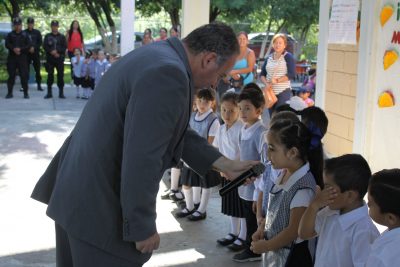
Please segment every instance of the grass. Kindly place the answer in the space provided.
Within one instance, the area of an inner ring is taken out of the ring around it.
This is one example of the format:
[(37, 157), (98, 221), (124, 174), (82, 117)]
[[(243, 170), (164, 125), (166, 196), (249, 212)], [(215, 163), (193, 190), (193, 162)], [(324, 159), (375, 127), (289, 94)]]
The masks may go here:
[[(6, 83), (8, 78), (8, 74), (7, 72), (6, 65), (5, 64), (1, 64), (0, 69), (0, 83)], [(67, 84), (71, 83), (72, 78), (71, 77), (71, 70), (69, 65), (65, 65), (64, 70), (64, 83)], [(47, 79), (47, 73), (45, 70), (44, 66), (42, 64), (41, 69), (42, 83), (46, 83)], [(56, 84), (57, 79), (56, 72), (55, 70), (55, 82)], [(30, 75), (35, 75), (33, 70), (32, 70)]]

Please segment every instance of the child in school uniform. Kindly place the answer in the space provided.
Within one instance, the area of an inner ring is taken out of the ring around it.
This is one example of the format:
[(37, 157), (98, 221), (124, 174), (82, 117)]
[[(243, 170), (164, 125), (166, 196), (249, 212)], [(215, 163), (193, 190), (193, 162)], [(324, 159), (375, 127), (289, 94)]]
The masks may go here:
[(368, 190), (368, 198), (369, 214), (372, 219), (377, 223), (388, 227), (388, 229), (379, 237), (373, 243), (367, 260), (366, 267), (389, 267), (398, 266), (400, 259), (399, 249), (400, 243), (400, 169), (385, 169), (374, 174), (371, 179)]
[[(286, 119), (274, 121), (266, 135), (268, 146), (268, 157), (273, 168), (282, 170), (279, 176), (274, 183), (270, 191), (265, 223), (265, 226), (261, 224), (259, 228), (264, 229), (264, 233), (258, 230), (257, 233), (262, 233), (253, 235), (253, 241), (250, 248), (256, 253), (263, 253), (263, 266), (300, 266), (305, 267), (312, 266), (312, 261), (308, 246), (308, 242), (298, 238), (297, 231), (301, 217), (314, 196), (315, 192), (316, 184), (322, 185), (318, 178), (318, 174), (313, 173), (313, 165), (320, 161), (313, 160), (318, 156), (322, 159), (322, 154), (312, 148), (311, 141), (312, 138), (320, 139), (312, 134), (305, 125), (298, 121), (294, 121)], [(314, 153), (319, 155), (311, 156)]]
[[(175, 214), (177, 218), (187, 217), (191, 221), (197, 221), (206, 219), (206, 210), (210, 196), (212, 187), (216, 186), (221, 183), (221, 178), (218, 172), (212, 170), (208, 171), (205, 177), (201, 177), (193, 171), (185, 164), (182, 170), (182, 182), (186, 205), (186, 207)], [(212, 107), (215, 97), (214, 91), (211, 89), (199, 89), (196, 94), (195, 104), (198, 111), (192, 113), (190, 120), (190, 127), (211, 144), (219, 128), (219, 121), (217, 115), (213, 112)]]
[(94, 81), (95, 73), (94, 64), (92, 64), (96, 61), (93, 59), (93, 54), (89, 52), (85, 54), (85, 59), (81, 68), (82, 86), (83, 93), (81, 98), (86, 100), (90, 98), (91, 92), (94, 88)]
[(109, 63), (107, 59), (106, 58), (105, 53), (103, 50), (99, 50), (97, 54), (97, 58), (95, 66), (95, 88), (96, 88), (105, 72), (107, 71), (109, 67)]
[(82, 72), (81, 70), (83, 65), (84, 59), (81, 55), (81, 51), (79, 48), (75, 48), (74, 51), (74, 57), (71, 58), (71, 63), (73, 66), (72, 71), (73, 69), (73, 81), (76, 88), (76, 98), (80, 98), (81, 97), (80, 92), (80, 88), (82, 85), (82, 80), (83, 82), (82, 76)]
[[(264, 97), (260, 88), (254, 83), (249, 83), (244, 87), (239, 95), (239, 99), (240, 117), (244, 124), (241, 130), (240, 135), (239, 152), (240, 150), (240, 160), (260, 160), (261, 150), (263, 142), (263, 134), (266, 129), (259, 118), (262, 113), (265, 103)], [(247, 232), (245, 245), (245, 249), (241, 252), (233, 256), (233, 260), (237, 262), (244, 262), (261, 260), (261, 254), (254, 253), (250, 250), (251, 236), (257, 230), (256, 206), (256, 201), (258, 197), (255, 193), (255, 189), (257, 186), (260, 179), (256, 179), (257, 182), (247, 185), (243, 185), (238, 188), (239, 195), (242, 200), (245, 220), (246, 219)]]
[(300, 238), (307, 239), (318, 236), (318, 240), (315, 258), (315, 266), (365, 266), (373, 241), (379, 236), (379, 232), (368, 215), (368, 208), (363, 199), (366, 193), (371, 176), (371, 171), (366, 161), (361, 155), (355, 154), (348, 154), (326, 160), (323, 173), (324, 187), (322, 191), (319, 188), (314, 199), (302, 217), (299, 229)]
[[(238, 94), (232, 92), (228, 92), (222, 95), (220, 112), (224, 124), (220, 126), (214, 140), (213, 145), (218, 148), (221, 153), (228, 158), (234, 160), (239, 160), (239, 138), (241, 129), (243, 124), (239, 119)], [(230, 222), (230, 233), (224, 237), (217, 240), (217, 243), (223, 246), (228, 246), (231, 250), (236, 251), (243, 249), (243, 243), (245, 242), (247, 230), (246, 226), (246, 222), (243, 215), (243, 208), (237, 189), (222, 197), (221, 210), (223, 214), (229, 216)], [(222, 183), (223, 186), (227, 184), (229, 180), (223, 178)]]

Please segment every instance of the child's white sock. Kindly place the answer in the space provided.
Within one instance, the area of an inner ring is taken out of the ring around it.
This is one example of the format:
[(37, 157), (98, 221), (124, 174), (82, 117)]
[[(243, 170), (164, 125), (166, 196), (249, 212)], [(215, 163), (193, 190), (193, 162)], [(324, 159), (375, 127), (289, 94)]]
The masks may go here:
[(179, 188), (179, 181), (180, 173), (180, 169), (175, 168), (171, 168), (171, 190), (178, 190)]
[[(244, 218), (240, 218), (240, 230), (239, 235), (238, 237), (243, 240), (246, 240), (247, 230), (246, 219)], [(236, 240), (234, 243), (238, 245), (241, 245), (241, 241), (240, 240)]]
[[(230, 217), (231, 228), (231, 232), (229, 232), (237, 236), (238, 236), (239, 232), (240, 224), (239, 226), (240, 222), (240, 218), (236, 217)], [(230, 236), (229, 234), (228, 236)]]
[(192, 188), (186, 189), (188, 188), (183, 188), (183, 191), (185, 196), (186, 208), (190, 211), (194, 209), (193, 197), (193, 193)]
[(200, 203), (201, 193), (201, 187), (192, 187), (193, 191), (193, 200), (195, 204), (199, 204)]
[(204, 213), (205, 212), (210, 198), (211, 192), (211, 188), (206, 188), (208, 189), (202, 188), (201, 199), (199, 208), (197, 210), (202, 213)]

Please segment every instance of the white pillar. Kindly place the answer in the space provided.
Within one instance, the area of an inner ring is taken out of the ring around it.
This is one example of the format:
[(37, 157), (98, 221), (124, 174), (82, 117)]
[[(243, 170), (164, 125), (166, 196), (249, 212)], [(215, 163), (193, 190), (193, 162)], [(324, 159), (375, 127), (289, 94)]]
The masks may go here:
[(316, 86), (315, 101), (315, 105), (324, 109), (325, 105), (326, 84), (327, 68), (328, 41), (329, 31), (329, 14), (331, 3), (331, 1), (320, 1), (319, 16), (319, 32), (318, 41), (317, 64), (317, 75)]
[(183, 13), (182, 28), (181, 37), (183, 38), (187, 35), (192, 31), (198, 27), (209, 23), (210, 0), (182, 0), (182, 9)]
[(374, 60), (376, 57), (376, 43), (379, 41), (375, 39), (378, 26), (374, 18), (376, 15), (382, 1), (378, 1), (362, 0), (361, 7), (360, 35), (359, 46), (357, 87), (356, 104), (354, 127), (354, 131), (353, 152), (362, 154), (368, 157), (369, 150), (371, 146), (368, 141), (368, 135), (371, 131), (371, 123), (373, 105), (369, 104), (374, 100), (369, 100), (371, 87), (375, 85), (375, 74), (376, 63)]
[(122, 56), (128, 53), (134, 49), (135, 37), (134, 25), (135, 17), (135, 0), (121, 0), (121, 39), (120, 43), (121, 47), (121, 56)]

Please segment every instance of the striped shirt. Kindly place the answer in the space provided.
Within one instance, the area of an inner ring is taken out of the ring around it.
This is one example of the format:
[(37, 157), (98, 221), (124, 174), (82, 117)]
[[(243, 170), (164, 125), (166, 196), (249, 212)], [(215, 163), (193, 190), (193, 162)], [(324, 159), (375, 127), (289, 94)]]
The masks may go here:
[(286, 75), (289, 79), (288, 81), (275, 84), (272, 85), (273, 92), (277, 95), (287, 89), (291, 87), (290, 79), (294, 78), (295, 72), (295, 65), (293, 57), (290, 53), (286, 52), (281, 55), (279, 59), (274, 59), (273, 57), (274, 53), (271, 53), (267, 58), (262, 68), (261, 75), (266, 77), (267, 81), (271, 81), (272, 77), (280, 78)]

